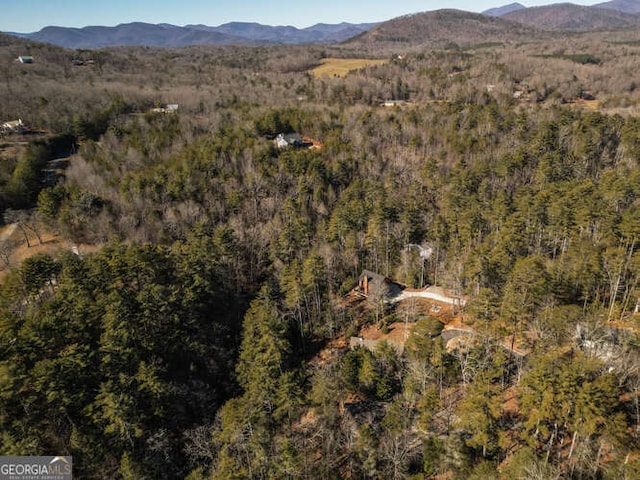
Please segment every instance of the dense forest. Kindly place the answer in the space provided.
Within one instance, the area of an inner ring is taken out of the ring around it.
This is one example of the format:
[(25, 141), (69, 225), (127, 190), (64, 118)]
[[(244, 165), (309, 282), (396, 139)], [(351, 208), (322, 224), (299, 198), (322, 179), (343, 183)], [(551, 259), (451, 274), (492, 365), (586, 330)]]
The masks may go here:
[[(0, 35), (0, 122), (21, 118), (29, 131), (0, 137), (0, 212), (30, 246), (0, 242), (0, 451), (6, 455), (72, 455), (76, 478), (187, 479), (301, 478), (630, 479), (640, 477), (640, 249), (640, 94), (633, 76), (640, 66), (640, 40), (631, 32), (612, 34), (573, 34), (568, 42), (486, 42), (467, 47), (356, 46), (190, 47), (177, 50), (136, 47), (72, 51)], [(475, 334), (454, 348), (442, 339), (443, 318), (371, 297), (354, 300), (352, 291), (364, 269), (389, 277), (409, 290), (436, 284), (468, 299), (459, 320)], [(370, 324), (384, 330), (401, 320), (412, 324), (402, 352), (383, 341), (374, 349), (348, 347), (348, 339)], [(309, 70), (330, 57), (384, 58), (388, 61), (339, 76), (316, 77)], [(313, 141), (316, 148), (276, 148), (275, 136), (296, 132)], [(44, 234), (81, 249), (37, 250)], [(12, 254), (20, 248), (34, 253), (17, 262)], [(35, 57), (29, 66), (14, 61), (21, 54)], [(411, 244), (434, 252), (425, 260)], [(65, 169), (50, 167), (63, 157)], [(177, 112), (158, 108), (178, 104)], [(527, 355), (513, 355), (515, 344)]]

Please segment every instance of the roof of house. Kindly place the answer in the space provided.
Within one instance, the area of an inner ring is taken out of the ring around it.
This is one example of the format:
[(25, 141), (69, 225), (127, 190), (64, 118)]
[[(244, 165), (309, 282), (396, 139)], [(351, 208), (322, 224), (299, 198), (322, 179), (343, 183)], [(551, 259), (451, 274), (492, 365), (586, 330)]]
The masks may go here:
[(377, 273), (367, 270), (363, 270), (358, 280), (359, 284), (363, 282), (364, 278), (367, 277), (369, 289), (375, 289), (384, 294), (384, 297), (389, 298), (394, 298), (402, 292), (403, 288), (401, 285), (392, 281), (388, 278)]
[(300, 143), (302, 142), (302, 138), (300, 134), (298, 133), (280, 133), (277, 137), (278, 140), (283, 140), (290, 144), (296, 143)]
[(7, 130), (14, 131), (18, 131), (23, 129), (23, 123), (21, 119), (18, 120), (10, 121), (2, 123), (0, 126), (2, 129)]
[(361, 281), (365, 278), (363, 277), (368, 277), (369, 284), (374, 283), (379, 283), (383, 282), (387, 280), (385, 276), (379, 274), (366, 269), (364, 270), (363, 270), (358, 280)]

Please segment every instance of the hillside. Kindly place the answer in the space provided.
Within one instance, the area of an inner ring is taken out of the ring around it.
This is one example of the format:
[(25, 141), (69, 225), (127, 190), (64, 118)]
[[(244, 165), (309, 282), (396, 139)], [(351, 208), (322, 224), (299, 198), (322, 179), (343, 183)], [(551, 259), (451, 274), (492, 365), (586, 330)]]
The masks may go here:
[[(184, 479), (611, 480), (640, 478), (640, 87), (640, 45), (635, 31), (538, 34), (533, 28), (497, 18), (445, 11), (396, 20), (414, 23), (406, 40), (333, 45), (195, 46), (174, 49), (130, 46), (78, 51), (0, 34), (0, 220), (0, 305), (0, 451), (30, 456), (46, 452), (73, 456), (74, 477), (92, 479)], [(20, 63), (18, 55), (31, 55), (34, 63)], [(503, 41), (506, 24), (515, 41)], [(237, 26), (259, 34), (260, 26)], [(316, 76), (319, 64), (331, 70)]]
[(457, 10), (446, 9), (399, 17), (383, 23), (364, 34), (348, 42), (348, 44), (373, 45), (395, 45), (399, 47), (406, 46), (424, 45), (443, 46), (452, 42), (461, 46), (465, 46), (488, 41), (514, 41), (531, 40), (539, 34), (534, 28), (511, 21), (499, 18)]
[(503, 18), (544, 29), (563, 31), (578, 31), (613, 30), (635, 28), (640, 27), (640, 17), (609, 9), (580, 6), (567, 3), (539, 7), (535, 7), (514, 11), (500, 16)]

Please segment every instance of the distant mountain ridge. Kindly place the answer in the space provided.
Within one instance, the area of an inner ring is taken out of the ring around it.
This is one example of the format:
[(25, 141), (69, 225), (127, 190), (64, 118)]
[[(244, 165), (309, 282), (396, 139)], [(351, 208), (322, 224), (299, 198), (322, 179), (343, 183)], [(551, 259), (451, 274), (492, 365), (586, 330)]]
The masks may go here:
[(584, 6), (566, 3), (545, 6), (528, 8), (510, 12), (501, 16), (501, 18), (511, 20), (549, 30), (572, 31), (613, 30), (640, 27), (640, 19), (637, 15), (626, 13), (611, 9)]
[(483, 14), (491, 16), (500, 17), (506, 14), (523, 9), (528, 8), (519, 3), (513, 3), (499, 7), (489, 9), (482, 12)]
[[(590, 6), (581, 6), (585, 8), (597, 8), (613, 10), (620, 12), (633, 14), (640, 13), (640, 0), (612, 0), (607, 2), (595, 4)], [(490, 9), (481, 12), (486, 15), (502, 17), (507, 14), (517, 11), (529, 9), (533, 9), (547, 7), (555, 7), (561, 5), (572, 5), (574, 4), (563, 2), (559, 2), (543, 6), (539, 6), (527, 7), (519, 3), (513, 3)]]
[(578, 5), (570, 3), (556, 3), (548, 5), (527, 8), (517, 3), (487, 10), (482, 13), (489, 15), (511, 20), (548, 30), (571, 31), (610, 30), (634, 28), (640, 28), (640, 0), (614, 0), (589, 6)]
[(446, 46), (454, 44), (464, 46), (485, 42), (508, 41), (519, 41), (533, 38), (541, 33), (534, 27), (502, 18), (452, 9), (444, 9), (399, 17), (381, 24), (354, 39), (347, 41), (351, 43), (369, 45), (373, 44)]
[(640, 0), (613, 0), (611, 1), (597, 4), (592, 6), (599, 8), (609, 9), (616, 10), (620, 12), (635, 14), (640, 13)]
[(233, 22), (215, 27), (200, 25), (189, 25), (182, 27), (169, 24), (152, 24), (140, 22), (134, 22), (118, 25), (114, 27), (92, 26), (80, 28), (49, 26), (37, 32), (28, 34), (14, 34), (20, 37), (69, 48), (98, 48), (110, 46), (124, 46), (139, 45), (163, 47), (181, 47), (198, 44), (209, 45), (245, 44), (250, 45), (284, 44), (337, 43), (362, 33), (377, 25), (376, 23), (353, 24), (344, 22), (339, 24), (318, 24), (302, 29), (291, 26), (269, 26), (256, 23)]

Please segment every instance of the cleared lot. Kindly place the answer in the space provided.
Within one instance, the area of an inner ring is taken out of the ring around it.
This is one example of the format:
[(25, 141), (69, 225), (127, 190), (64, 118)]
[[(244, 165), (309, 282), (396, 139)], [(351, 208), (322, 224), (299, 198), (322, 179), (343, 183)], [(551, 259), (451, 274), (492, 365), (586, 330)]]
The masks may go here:
[(360, 69), (374, 65), (380, 65), (388, 63), (388, 60), (384, 59), (345, 58), (327, 58), (322, 60), (322, 64), (318, 66), (310, 71), (315, 77), (328, 76), (336, 76), (340, 77), (345, 76), (351, 71)]

